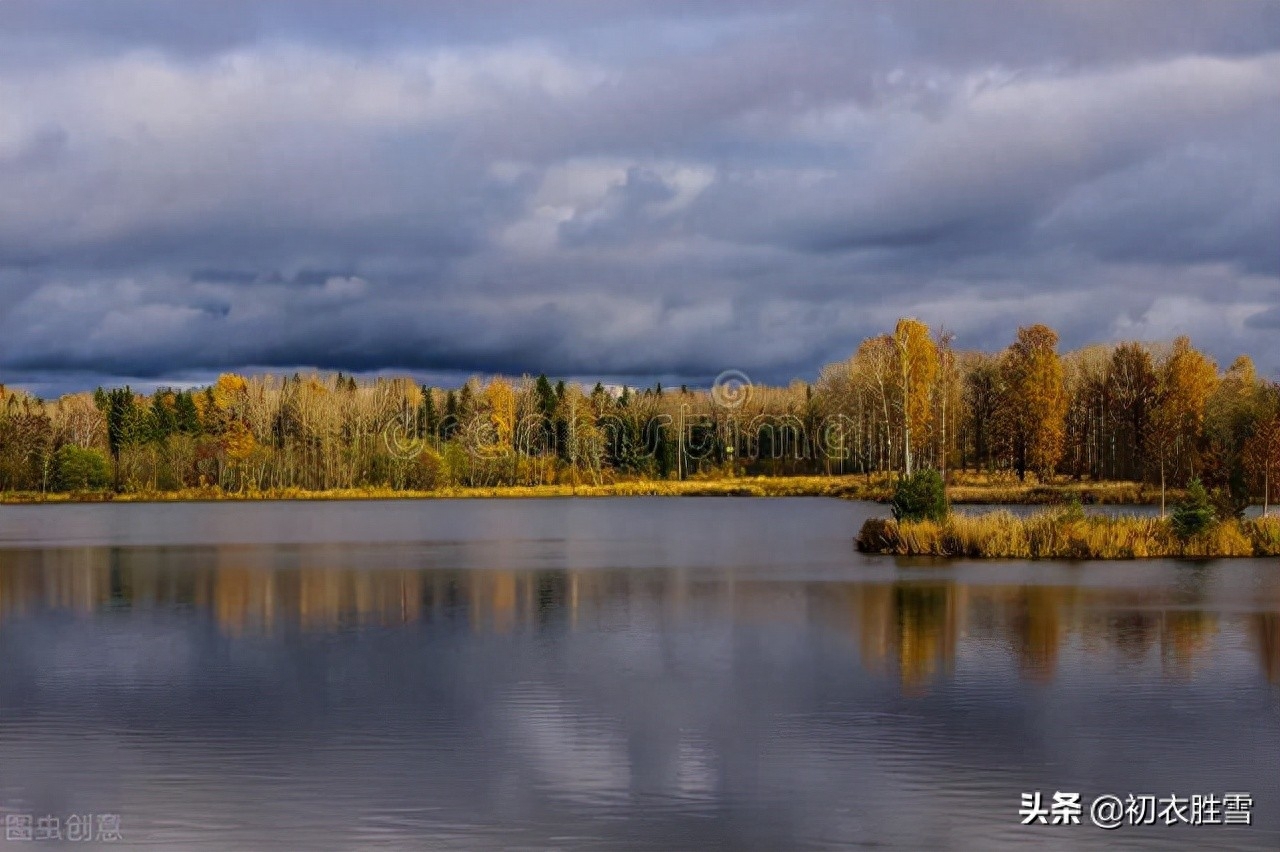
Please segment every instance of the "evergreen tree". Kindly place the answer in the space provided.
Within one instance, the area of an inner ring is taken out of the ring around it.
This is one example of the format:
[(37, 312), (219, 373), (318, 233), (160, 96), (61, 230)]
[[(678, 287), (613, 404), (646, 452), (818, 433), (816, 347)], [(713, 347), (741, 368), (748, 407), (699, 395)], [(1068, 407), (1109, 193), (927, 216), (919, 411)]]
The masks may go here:
[(422, 386), (422, 401), (419, 406), (418, 423), (418, 433), (419, 437), (438, 435), (439, 418), (435, 403), (433, 389), (428, 386)]
[(130, 387), (114, 389), (107, 394), (107, 428), (109, 449), (114, 463), (114, 487), (117, 492), (122, 490), (120, 457), (122, 448), (134, 441), (133, 429), (135, 420), (135, 406), (133, 394)]
[(162, 441), (178, 430), (175, 412), (167, 405), (166, 398), (173, 393), (167, 390), (157, 391), (153, 397), (150, 412), (150, 429), (153, 440)]
[(1176, 534), (1183, 539), (1189, 538), (1207, 529), (1215, 521), (1215, 514), (1208, 495), (1199, 479), (1192, 479), (1188, 485), (1185, 498), (1176, 504), (1171, 515), (1171, 523)]
[(944, 483), (938, 471), (932, 468), (921, 468), (898, 480), (891, 504), (891, 511), (896, 521), (914, 521), (929, 520), (939, 523), (945, 520), (949, 510)]
[(440, 425), (440, 439), (447, 441), (451, 439), (458, 428), (459, 424), (458, 400), (455, 391), (451, 389), (446, 392), (444, 418)]
[(174, 401), (174, 415), (176, 431), (189, 435), (195, 435), (199, 433), (201, 428), (200, 419), (194, 400), (190, 391), (185, 391), (177, 394)]
[(534, 392), (539, 411), (544, 418), (549, 420), (554, 414), (557, 400), (554, 392), (545, 374), (540, 374), (535, 384)]

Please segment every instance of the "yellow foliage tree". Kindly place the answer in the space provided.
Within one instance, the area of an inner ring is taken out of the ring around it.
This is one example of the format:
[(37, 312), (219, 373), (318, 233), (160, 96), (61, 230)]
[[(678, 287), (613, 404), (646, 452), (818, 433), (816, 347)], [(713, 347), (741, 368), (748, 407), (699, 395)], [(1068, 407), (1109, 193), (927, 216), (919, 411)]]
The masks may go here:
[(1214, 362), (1192, 347), (1186, 335), (1174, 340), (1173, 348), (1160, 370), (1156, 404), (1152, 415), (1147, 438), (1147, 456), (1158, 472), (1161, 489), (1161, 513), (1165, 510), (1166, 481), (1170, 466), (1176, 469), (1183, 456), (1190, 454), (1203, 425), (1206, 406), (1217, 384), (1217, 368)]
[(219, 376), (212, 389), (212, 394), (215, 404), (220, 411), (225, 412), (229, 411), (243, 398), (247, 391), (247, 382), (245, 378), (236, 374), (227, 373)]
[(1008, 396), (1006, 411), (1011, 426), (1015, 461), (1020, 477), (1030, 469), (1043, 479), (1051, 475), (1062, 456), (1064, 447), (1066, 414), (1069, 401), (1065, 387), (1063, 366), (1056, 350), (1059, 335), (1043, 323), (1019, 328), (1016, 340), (1006, 352), (1004, 360), (1005, 384)]
[(1270, 494), (1280, 480), (1280, 411), (1272, 410), (1261, 417), (1255, 427), (1255, 432), (1246, 442), (1243, 449), (1244, 461), (1255, 484), (1260, 487), (1263, 495), (1263, 512), (1265, 516), (1270, 510)]
[(923, 436), (932, 419), (932, 398), (933, 388), (939, 369), (939, 357), (937, 347), (930, 335), (928, 326), (915, 318), (902, 318), (897, 323), (893, 337), (897, 355), (897, 364), (900, 386), (904, 460), (905, 471), (909, 476), (912, 471), (912, 434)]
[(517, 405), (516, 394), (510, 383), (500, 377), (496, 377), (484, 388), (483, 397), (489, 409), (489, 416), (497, 437), (498, 444), (505, 449), (514, 447), (514, 435)]
[(248, 459), (252, 454), (257, 445), (252, 433), (240, 420), (233, 420), (228, 425), (222, 436), (223, 448), (228, 458), (235, 462), (242, 462)]

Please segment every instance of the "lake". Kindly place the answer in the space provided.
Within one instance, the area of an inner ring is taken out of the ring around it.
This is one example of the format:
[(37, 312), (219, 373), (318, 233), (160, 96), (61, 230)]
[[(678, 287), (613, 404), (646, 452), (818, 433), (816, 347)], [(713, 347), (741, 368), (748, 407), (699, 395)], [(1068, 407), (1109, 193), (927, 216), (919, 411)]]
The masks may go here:
[[(829, 499), (605, 498), (590, 499), (0, 506), (0, 813), (14, 830), (54, 817), (65, 840), (72, 816), (106, 816), (108, 833), (70, 847), (198, 850), (507, 849), (774, 849), (1280, 848), (1280, 567), (1275, 560), (1092, 562), (915, 562), (856, 554), (852, 541), (864, 518), (885, 507)], [(1252, 825), (1123, 826), (1110, 832), (1090, 824), (1089, 803), (1102, 794), (1185, 796), (1248, 792)], [(1085, 807), (1080, 825), (1020, 825), (1021, 795), (1078, 792)], [(55, 848), (57, 841), (0, 840), (0, 849)]]

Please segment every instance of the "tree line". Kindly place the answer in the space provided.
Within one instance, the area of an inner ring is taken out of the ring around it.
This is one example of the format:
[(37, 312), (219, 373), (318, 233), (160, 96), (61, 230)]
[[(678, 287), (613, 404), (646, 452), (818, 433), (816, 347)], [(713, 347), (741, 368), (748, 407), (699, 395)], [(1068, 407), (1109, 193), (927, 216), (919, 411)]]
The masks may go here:
[(1224, 504), (1274, 499), (1280, 487), (1280, 385), (1262, 378), (1244, 355), (1223, 370), (1185, 338), (1159, 343), (1129, 342), (1091, 346), (1060, 355), (1057, 334), (1045, 325), (1026, 326), (1005, 350), (993, 353), (957, 349), (953, 337), (906, 317), (890, 332), (864, 340), (851, 357), (823, 368), (817, 381), (780, 387), (755, 386), (728, 396), (717, 389), (593, 387), (539, 377), (472, 379), (455, 388), (425, 387), (406, 377), (363, 380), (339, 374), (222, 376), (208, 386), (137, 393), (125, 386), (46, 401), (0, 385), (0, 490), (39, 492), (89, 490), (160, 491), (207, 487), (230, 490), (382, 488), (396, 490), (745, 475), (909, 473), (919, 467), (1032, 477), (1139, 481), (1162, 487), (1200, 478)]

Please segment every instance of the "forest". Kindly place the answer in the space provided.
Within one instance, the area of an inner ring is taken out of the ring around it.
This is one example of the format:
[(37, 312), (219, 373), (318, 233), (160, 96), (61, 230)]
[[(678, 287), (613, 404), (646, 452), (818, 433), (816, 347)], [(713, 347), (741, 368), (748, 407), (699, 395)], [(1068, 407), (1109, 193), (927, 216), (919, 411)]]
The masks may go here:
[(473, 378), (457, 388), (426, 387), (409, 378), (358, 379), (345, 374), (223, 375), (207, 387), (162, 388), (145, 395), (123, 386), (43, 400), (0, 384), (0, 492), (158, 493), (202, 489), (233, 493), (350, 489), (427, 492), (443, 488), (605, 483), (750, 476), (883, 475), (931, 466), (948, 474), (969, 471), (1020, 481), (1131, 481), (1165, 491), (1200, 478), (1219, 505), (1236, 513), (1250, 502), (1273, 502), (1280, 487), (1280, 385), (1259, 375), (1247, 355), (1222, 368), (1188, 341), (1103, 343), (1060, 354), (1057, 334), (1045, 325), (1024, 326), (1003, 352), (959, 350), (952, 336), (905, 317), (892, 331), (863, 341), (849, 359), (824, 366), (816, 382), (795, 381), (786, 387), (752, 385), (743, 377), (703, 389), (587, 386), (540, 376)]

